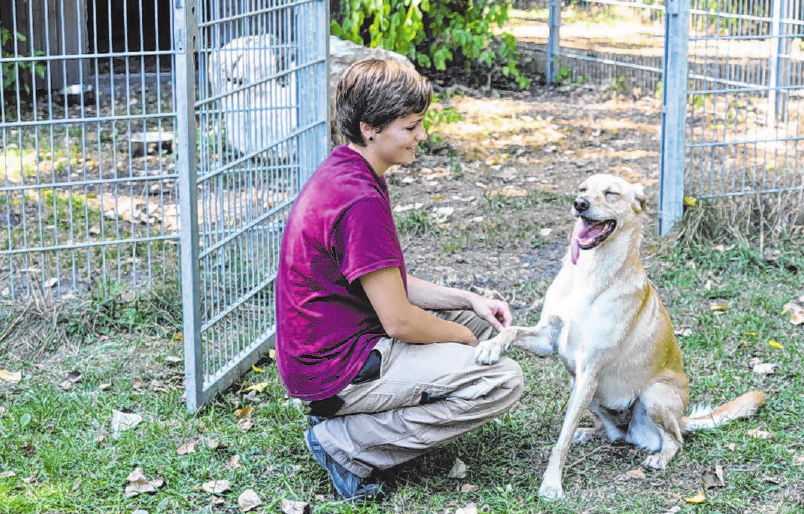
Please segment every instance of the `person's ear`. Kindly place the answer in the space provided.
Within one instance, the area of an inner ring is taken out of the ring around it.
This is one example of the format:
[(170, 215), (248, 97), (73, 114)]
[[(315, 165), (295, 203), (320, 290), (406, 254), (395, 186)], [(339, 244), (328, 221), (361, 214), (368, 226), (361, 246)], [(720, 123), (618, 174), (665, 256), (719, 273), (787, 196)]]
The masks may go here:
[(375, 140), (373, 139), (376, 133), (376, 129), (367, 123), (360, 121), (360, 127), (361, 133), (363, 137), (364, 143)]

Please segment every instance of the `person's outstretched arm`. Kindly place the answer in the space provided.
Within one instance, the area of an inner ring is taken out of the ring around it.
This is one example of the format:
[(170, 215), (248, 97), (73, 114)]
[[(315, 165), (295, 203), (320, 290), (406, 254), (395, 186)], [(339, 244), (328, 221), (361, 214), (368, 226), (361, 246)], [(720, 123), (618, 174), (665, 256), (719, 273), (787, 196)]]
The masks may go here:
[(387, 267), (359, 277), (360, 282), (379, 318), (385, 332), (391, 337), (414, 344), (425, 344), (445, 342), (455, 342), (473, 346), (478, 344), (477, 338), (466, 326), (438, 318), (410, 301), (404, 287), (399, 267)]

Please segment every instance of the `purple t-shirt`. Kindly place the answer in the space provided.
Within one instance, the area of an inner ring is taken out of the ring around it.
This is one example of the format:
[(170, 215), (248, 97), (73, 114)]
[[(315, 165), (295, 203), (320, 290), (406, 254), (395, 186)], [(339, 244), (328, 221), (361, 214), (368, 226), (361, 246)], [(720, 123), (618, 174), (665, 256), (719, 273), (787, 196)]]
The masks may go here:
[(406, 271), (401, 248), (395, 227), (388, 190), (384, 178), (377, 176), (361, 155), (346, 146), (338, 146), (323, 162), (302, 189), (290, 213), (282, 242), (276, 287), (277, 330), (275, 348), (279, 373), (291, 396), (310, 401), (327, 398), (338, 393), (356, 376), (378, 339), (386, 334), (358, 279), (365, 274), (387, 267), (399, 267), (406, 287)]

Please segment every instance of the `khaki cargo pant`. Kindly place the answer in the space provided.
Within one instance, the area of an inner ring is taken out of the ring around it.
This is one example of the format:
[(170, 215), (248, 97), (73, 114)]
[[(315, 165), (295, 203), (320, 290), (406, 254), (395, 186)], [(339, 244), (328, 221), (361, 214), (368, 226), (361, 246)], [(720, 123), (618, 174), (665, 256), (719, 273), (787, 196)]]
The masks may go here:
[[(328, 454), (350, 471), (365, 479), (374, 469), (385, 469), (401, 464), (478, 427), (507, 411), (521, 395), (523, 390), (523, 375), (520, 366), (508, 357), (503, 357), (493, 365), (477, 365), (474, 360), (474, 348), (456, 343), (418, 345), (383, 337), (375, 348), (382, 356), (379, 378), (362, 384), (350, 384), (338, 394), (344, 403), (334, 416), (313, 427), (315, 435)], [(493, 327), (470, 311), (437, 311), (436, 315), (467, 326), (482, 341), (493, 335)]]

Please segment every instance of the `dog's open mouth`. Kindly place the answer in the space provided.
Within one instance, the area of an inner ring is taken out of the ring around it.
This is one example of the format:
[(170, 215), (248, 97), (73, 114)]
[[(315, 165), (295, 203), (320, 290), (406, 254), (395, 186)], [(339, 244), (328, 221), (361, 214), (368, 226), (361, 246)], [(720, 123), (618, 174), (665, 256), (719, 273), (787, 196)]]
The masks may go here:
[(612, 219), (599, 221), (586, 218), (581, 216), (576, 224), (572, 237), (571, 246), (571, 255), (572, 263), (576, 264), (581, 249), (586, 250), (594, 248), (600, 244), (613, 232), (616, 227), (616, 221)]

